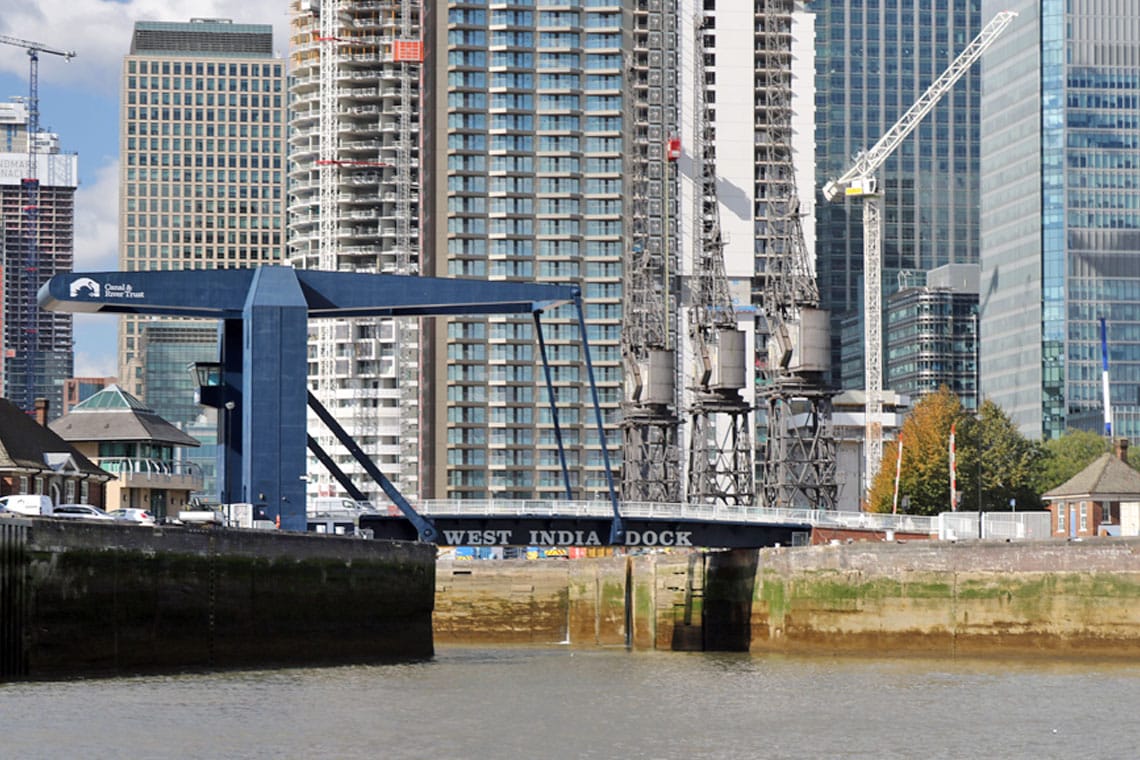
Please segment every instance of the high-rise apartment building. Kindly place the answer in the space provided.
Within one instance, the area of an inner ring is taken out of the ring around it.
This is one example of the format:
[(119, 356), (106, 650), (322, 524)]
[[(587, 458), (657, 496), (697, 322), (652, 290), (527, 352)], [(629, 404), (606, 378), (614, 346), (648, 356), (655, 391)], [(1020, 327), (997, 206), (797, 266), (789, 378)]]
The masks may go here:
[(923, 274), (921, 283), (910, 283), (887, 298), (884, 304), (884, 385), (915, 400), (946, 387), (959, 398), (964, 408), (971, 410), (978, 409), (977, 379), (978, 289), (978, 265), (960, 264), (940, 267)]
[[(292, 0), (291, 35), (289, 237), (290, 260), (297, 268), (413, 275), (419, 268), (419, 193), (420, 3), (410, 0), (351, 2)], [(323, 320), (310, 323), (309, 388), (382, 471), (406, 494), (419, 491), (420, 434), (419, 413), (419, 325), (416, 320), (371, 319)], [(380, 488), (314, 416), (310, 415), (309, 432), (372, 501), (380, 506), (387, 501)], [(341, 487), (314, 458), (309, 465), (308, 496), (338, 496)]]
[(1107, 326), (1110, 403), (1117, 421), (1113, 434), (1135, 438), (1140, 432), (1137, 406), (1140, 384), (1140, 176), (1140, 123), (1135, 116), (1140, 84), (1140, 11), (1131, 4), (1099, 0), (1018, 0), (1011, 3), (983, 2), (985, 13), (1007, 8), (1021, 14), (984, 57), (985, 87), (982, 103), (982, 159), (981, 392), (1002, 406), (1024, 433), (1033, 437), (1057, 438), (1078, 419), (1094, 418), (1104, 409), (1099, 322), (1103, 317)]
[[(620, 352), (624, 177), (627, 3), (617, 0), (578, 3), (522, 2), (489, 7), (451, 0), (425, 7), (424, 30), (425, 54), (423, 122), (423, 272), (435, 275), (509, 281), (536, 281), (581, 285), (598, 392), (609, 421), (608, 450), (616, 463), (620, 446), (616, 415), (621, 394)], [(425, 337), (424, 427), (431, 432), (425, 441), (421, 493), (436, 497), (559, 497), (564, 493), (551, 412), (531, 320), (514, 317), (466, 318), (436, 319)], [(602, 450), (590, 407), (590, 390), (574, 313), (568, 308), (543, 315), (544, 333), (573, 490), (581, 498), (606, 493)]]
[[(684, 388), (693, 364), (682, 305), (705, 218), (696, 161), (699, 135), (711, 138), (725, 247), (725, 272), (741, 325), (750, 336), (755, 320), (751, 288), (759, 260), (773, 251), (763, 241), (773, 232), (765, 199), (771, 168), (755, 137), (757, 119), (766, 117), (765, 104), (753, 97), (757, 67), (791, 64), (792, 37), (808, 42), (797, 50), (810, 58), (810, 19), (793, 0), (744, 4), (694, 0), (604, 0), (587, 3), (522, 2), (499, 8), (460, 2), (438, 3), (425, 11), (424, 109), (424, 273), (445, 276), (580, 284), (583, 290), (592, 356), (605, 416), (611, 462), (620, 468), (622, 275), (630, 245), (646, 244), (665, 281), (657, 285), (666, 304), (670, 347), (677, 345), (676, 388)], [(439, 319), (425, 337), (424, 428), (432, 432), (423, 449), (424, 493), (436, 497), (556, 497), (562, 494), (560, 465), (532, 325), (517, 318)], [(601, 453), (573, 314), (544, 314), (545, 332), (561, 414), (575, 496), (591, 497), (606, 491)], [(643, 239), (631, 242), (630, 213), (645, 213)], [(640, 211), (629, 203), (637, 182), (644, 197)], [(702, 125), (698, 102), (710, 104), (708, 130)], [(667, 146), (677, 151), (675, 163), (666, 158)], [(752, 399), (751, 383), (745, 383), (745, 403)], [(802, 150), (810, 157), (810, 130)]]
[(71, 271), (73, 265), (74, 196), (78, 183), (78, 156), (61, 152), (57, 135), (43, 132), (33, 137), (35, 150), (34, 185), (29, 185), (28, 112), (23, 102), (0, 103), (0, 291), (0, 334), (3, 345), (0, 361), (0, 393), (31, 414), (37, 397), (49, 400), (49, 417), (58, 417), (63, 404), (63, 382), (73, 374), (73, 322), (71, 314), (44, 311), (38, 308), (36, 296), (40, 286), (55, 274)]
[[(285, 62), (274, 54), (270, 25), (235, 24), (225, 19), (194, 19), (188, 22), (136, 22), (128, 55), (124, 58), (121, 112), (120, 269), (128, 271), (226, 268), (282, 263), (285, 246)], [(195, 386), (188, 372), (172, 371), (169, 357), (191, 360), (217, 359), (216, 323), (123, 317), (120, 324), (120, 383), (169, 421), (184, 427), (195, 423), (203, 410), (191, 408)], [(153, 327), (155, 357), (149, 357)]]
[[(984, 21), (978, 3), (965, 0), (916, 3), (911, 0), (814, 0), (809, 6), (816, 18), (816, 168), (820, 183), (838, 177), (849, 167), (855, 154), (874, 145), (979, 32)], [(926, 117), (879, 171), (882, 217), (882, 283), (892, 286), (901, 270), (924, 272), (948, 263), (978, 262), (979, 158), (981, 67), (975, 65)], [(826, 202), (817, 194), (817, 263), (822, 305), (832, 313), (832, 378), (844, 388), (863, 388), (862, 362), (842, 362), (840, 353), (843, 319), (862, 310), (863, 257), (862, 208), (859, 202)]]

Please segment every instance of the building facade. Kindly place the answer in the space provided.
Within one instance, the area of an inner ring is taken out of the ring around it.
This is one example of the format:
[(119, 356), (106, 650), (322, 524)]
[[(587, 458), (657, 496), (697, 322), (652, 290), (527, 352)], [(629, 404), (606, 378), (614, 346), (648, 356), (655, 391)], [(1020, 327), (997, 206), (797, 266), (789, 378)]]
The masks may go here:
[[(224, 268), (283, 263), (285, 247), (285, 62), (274, 55), (271, 26), (235, 24), (223, 19), (197, 19), (186, 22), (136, 22), (123, 69), (120, 148), (120, 269), (127, 271)], [(217, 359), (217, 326), (213, 323), (122, 317), (119, 332), (119, 378), (124, 387), (176, 427), (194, 424), (204, 410), (193, 403), (194, 384), (189, 373), (170, 364), (173, 360)]]
[(199, 446), (197, 440), (166, 421), (133, 396), (112, 384), (76, 405), (70, 412), (51, 423), (51, 430), (107, 473), (115, 477), (105, 486), (105, 500), (102, 506), (109, 511), (130, 508), (139, 508), (149, 511), (157, 520), (176, 518), (179, 511), (189, 505), (192, 494), (203, 490), (202, 470), (178, 454), (180, 449)]
[(28, 112), (23, 102), (0, 103), (0, 286), (0, 334), (3, 346), (0, 359), (0, 393), (31, 414), (36, 398), (48, 398), (51, 417), (57, 417), (63, 402), (63, 381), (73, 374), (73, 315), (40, 310), (35, 298), (39, 287), (53, 275), (71, 271), (74, 259), (74, 196), (78, 183), (78, 156), (61, 152), (57, 135), (42, 132), (34, 138), (36, 185), (29, 185)]
[(978, 409), (977, 377), (978, 265), (947, 265), (926, 273), (924, 286), (904, 287), (887, 298), (884, 305), (884, 386), (917, 400), (946, 386), (960, 401), (966, 410)]
[[(581, 285), (599, 400), (613, 424), (607, 442), (610, 459), (617, 467), (620, 448), (616, 414), (621, 394), (620, 348), (625, 126), (623, 95), (627, 48), (626, 3), (617, 0), (557, 5), (531, 1), (489, 8), (452, 0), (425, 6), (425, 41), (423, 152), (423, 273), (507, 281), (536, 281)], [(431, 432), (423, 447), (421, 494), (436, 497), (558, 497), (564, 494), (553, 424), (533, 326), (529, 318), (436, 318), (425, 336), (424, 430)], [(602, 449), (590, 406), (590, 391), (575, 314), (566, 308), (543, 315), (544, 332), (574, 495), (589, 497), (607, 492)]]
[(1140, 13), (1134, 7), (1102, 0), (1022, 0), (1008, 4), (983, 2), (985, 12), (1008, 6), (1021, 15), (985, 56), (986, 88), (982, 103), (982, 164), (981, 391), (1004, 408), (1025, 435), (1055, 439), (1076, 421), (1104, 411), (1099, 319), (1106, 321), (1111, 407), (1119, 422), (1112, 433), (1134, 439), (1139, 434), (1137, 407), (1140, 382), (1140, 165), (1134, 157), (1140, 146), (1140, 124), (1134, 114), (1140, 83), (1140, 59), (1136, 50)]
[[(852, 156), (873, 146), (970, 42), (996, 9), (982, 13), (977, 2), (954, 0), (939, 3), (892, 0), (865, 3), (852, 0), (816, 0), (809, 5), (816, 18), (816, 169), (820, 183), (838, 177), (851, 165)], [(879, 172), (882, 215), (882, 283), (892, 285), (902, 269), (923, 272), (948, 263), (978, 263), (979, 157), (981, 70), (976, 64), (924, 119)], [(863, 222), (860, 202), (827, 202), (819, 194), (816, 207), (817, 263), (822, 305), (832, 313), (832, 378), (843, 388), (864, 388), (862, 361), (841, 361), (840, 350), (844, 318), (863, 309)]]
[[(294, 1), (290, 4), (291, 26), (289, 257), (296, 268), (411, 275), (419, 271), (419, 134), (420, 3), (409, 0), (346, 3)], [(420, 434), (419, 405), (420, 374), (418, 321), (379, 318), (314, 322), (310, 326), (310, 389), (375, 463), (406, 494), (419, 491)], [(377, 506), (388, 501), (378, 486), (312, 414), (309, 432)], [(308, 495), (311, 499), (341, 495), (340, 486), (313, 458), (309, 466)]]

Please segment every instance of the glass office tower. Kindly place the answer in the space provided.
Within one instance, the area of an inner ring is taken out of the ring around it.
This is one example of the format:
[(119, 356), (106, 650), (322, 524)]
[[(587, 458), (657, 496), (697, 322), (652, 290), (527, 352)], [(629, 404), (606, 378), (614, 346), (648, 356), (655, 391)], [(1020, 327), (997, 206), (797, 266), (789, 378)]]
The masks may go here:
[(1106, 319), (1112, 407), (1119, 422), (1113, 434), (1134, 437), (1140, 433), (1136, 408), (1140, 376), (1140, 119), (1136, 118), (1140, 88), (1140, 7), (1111, 0), (1022, 0), (1011, 3), (986, 0), (985, 13), (1009, 7), (1021, 15), (984, 57), (986, 77), (982, 109), (982, 165), (981, 392), (1001, 405), (1027, 436), (1054, 438), (1075, 424), (1103, 430), (1099, 320)]
[[(816, 175), (819, 185), (844, 173), (856, 153), (873, 146), (979, 32), (985, 20), (974, 0), (817, 0), (808, 6), (816, 15)], [(980, 69), (976, 64), (894, 153), (878, 173), (882, 204), (882, 248), (884, 297), (897, 288), (899, 271), (923, 272), (950, 263), (978, 262), (978, 193)], [(858, 357), (843, 359), (840, 351), (843, 319), (863, 309), (862, 279), (863, 263), (862, 211), (860, 202), (828, 202), (817, 196), (817, 261), (822, 307), (832, 311), (832, 378), (846, 388), (863, 388), (862, 362)]]

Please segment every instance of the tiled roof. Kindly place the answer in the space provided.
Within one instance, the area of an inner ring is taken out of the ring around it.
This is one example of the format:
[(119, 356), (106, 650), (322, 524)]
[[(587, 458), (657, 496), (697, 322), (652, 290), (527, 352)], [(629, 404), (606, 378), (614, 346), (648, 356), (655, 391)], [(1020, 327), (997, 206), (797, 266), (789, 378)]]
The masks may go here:
[(1045, 493), (1044, 499), (1058, 499), (1079, 496), (1120, 496), (1140, 498), (1140, 473), (1111, 453), (1105, 453), (1091, 463), (1083, 470), (1061, 485)]
[(76, 442), (109, 441), (140, 441), (164, 443), (180, 446), (198, 447), (199, 441), (166, 421), (132, 395), (116, 385), (110, 385), (75, 406), (69, 413), (50, 423), (51, 428), (65, 440)]
[(82, 473), (104, 480), (112, 479), (110, 475), (97, 466), (53, 431), (39, 424), (16, 405), (7, 399), (0, 399), (0, 469), (34, 470), (45, 472), (57, 471), (66, 464), (69, 458)]

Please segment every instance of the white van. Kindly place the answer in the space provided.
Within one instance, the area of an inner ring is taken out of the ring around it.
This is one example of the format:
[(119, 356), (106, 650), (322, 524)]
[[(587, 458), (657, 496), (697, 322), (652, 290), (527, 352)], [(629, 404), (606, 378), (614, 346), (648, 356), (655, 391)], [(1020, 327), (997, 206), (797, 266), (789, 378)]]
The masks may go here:
[(21, 494), (0, 497), (0, 511), (5, 511), (16, 514), (35, 516), (50, 516), (53, 512), (53, 505), (50, 497), (46, 495), (29, 495)]

